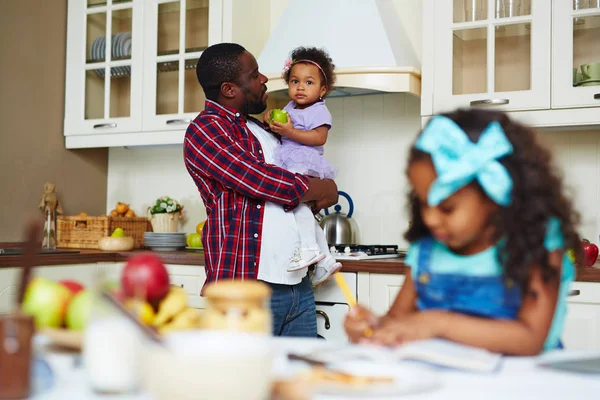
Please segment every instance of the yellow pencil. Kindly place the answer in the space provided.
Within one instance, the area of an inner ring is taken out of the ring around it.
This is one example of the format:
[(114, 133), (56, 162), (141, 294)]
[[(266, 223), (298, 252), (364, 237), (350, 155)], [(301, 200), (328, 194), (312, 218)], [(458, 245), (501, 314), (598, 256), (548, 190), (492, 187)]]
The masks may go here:
[[(357, 303), (341, 273), (335, 273), (334, 276), (336, 282), (342, 292), (346, 298), (350, 307), (356, 307)], [(372, 331), (370, 328), (366, 328), (364, 332), (364, 336), (368, 337), (372, 336)]]

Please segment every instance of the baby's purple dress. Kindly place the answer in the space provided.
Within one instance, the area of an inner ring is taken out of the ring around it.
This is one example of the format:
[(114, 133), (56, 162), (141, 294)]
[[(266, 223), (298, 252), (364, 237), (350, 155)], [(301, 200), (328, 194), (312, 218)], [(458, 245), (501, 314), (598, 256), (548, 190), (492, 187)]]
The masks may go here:
[[(307, 146), (294, 141), (286, 137), (282, 137), (282, 144), (275, 150), (274, 159), (275, 164), (292, 172), (315, 177), (334, 179), (336, 175), (336, 168), (323, 157), (323, 146)], [(323, 125), (331, 128), (332, 117), (325, 105), (325, 101), (322, 100), (304, 109), (295, 109), (295, 102), (290, 101), (284, 110), (288, 112), (296, 129), (303, 130), (311, 130)]]

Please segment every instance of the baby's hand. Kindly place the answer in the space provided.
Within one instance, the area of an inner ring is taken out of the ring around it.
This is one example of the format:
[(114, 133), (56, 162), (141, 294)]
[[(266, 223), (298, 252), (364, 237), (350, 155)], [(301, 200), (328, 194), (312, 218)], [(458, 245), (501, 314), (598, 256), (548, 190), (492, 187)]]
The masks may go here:
[(265, 112), (263, 116), (263, 120), (266, 125), (270, 125), (270, 118), (272, 111), (273, 110), (269, 110)]
[(417, 312), (397, 318), (391, 319), (386, 319), (382, 326), (375, 330), (371, 339), (375, 343), (388, 346), (394, 346), (399, 345), (405, 342), (432, 338), (439, 335), (438, 329), (439, 321), (433, 312), (423, 311), (425, 312)]
[(272, 131), (277, 133), (283, 136), (289, 137), (292, 136), (294, 128), (293, 129), (293, 124), (290, 116), (288, 114), (288, 119), (286, 123), (284, 124), (277, 121), (272, 121), (270, 124), (270, 128)]
[(379, 318), (365, 307), (359, 305), (351, 308), (344, 321), (344, 327), (350, 341), (354, 343), (358, 342), (366, 337), (370, 336), (372, 334), (373, 330), (379, 323)]

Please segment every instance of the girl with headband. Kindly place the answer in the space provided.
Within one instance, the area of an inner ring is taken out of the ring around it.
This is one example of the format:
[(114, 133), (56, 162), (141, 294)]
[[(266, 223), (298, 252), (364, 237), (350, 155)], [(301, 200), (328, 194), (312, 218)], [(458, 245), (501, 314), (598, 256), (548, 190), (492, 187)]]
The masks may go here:
[[(577, 260), (581, 260), (580, 241), (575, 229), (578, 219), (571, 202), (565, 197), (562, 180), (553, 165), (550, 153), (537, 143), (533, 130), (510, 120), (504, 113), (472, 109), (432, 117), (410, 150), (407, 174), (411, 189), (408, 199), (412, 223), (405, 235), (410, 244), (405, 263), (411, 268), (400, 291), (387, 315), (378, 318), (362, 306), (352, 309), (345, 321), (345, 329), (352, 341), (365, 340), (386, 345), (397, 345), (408, 341), (438, 337), (504, 354), (533, 355), (543, 350), (561, 348), (561, 336), (565, 320), (569, 287), (575, 276), (574, 265), (566, 253), (567, 248), (574, 249)], [(362, 338), (365, 331), (370, 338)]]
[[(323, 156), (324, 151), (323, 147), (326, 142), (328, 133), (331, 128), (332, 117), (325, 104), (324, 98), (332, 89), (335, 82), (334, 64), (326, 51), (321, 49), (300, 47), (292, 51), (290, 59), (284, 64), (283, 77), (288, 86), (290, 101), (284, 109), (288, 114), (287, 123), (282, 123), (271, 119), (272, 110), (265, 113), (264, 119), (272, 131), (282, 135), (282, 144), (275, 150), (275, 164), (292, 172), (316, 177), (334, 179), (337, 171)], [(315, 286), (327, 280), (334, 273), (340, 270), (342, 265), (331, 256), (323, 231), (316, 222), (310, 208), (306, 204), (301, 204), (293, 210), (300, 237), (300, 245), (290, 257), (289, 271), (301, 270), (314, 264), (315, 268), (311, 283)]]

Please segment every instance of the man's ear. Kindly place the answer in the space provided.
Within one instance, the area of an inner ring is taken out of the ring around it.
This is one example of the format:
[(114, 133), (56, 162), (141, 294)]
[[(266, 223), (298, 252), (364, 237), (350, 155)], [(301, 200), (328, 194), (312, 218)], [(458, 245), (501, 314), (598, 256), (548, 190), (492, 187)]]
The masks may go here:
[(221, 85), (221, 93), (223, 97), (231, 99), (231, 98), (235, 97), (235, 93), (237, 89), (237, 85), (234, 84), (230, 82), (223, 82)]

